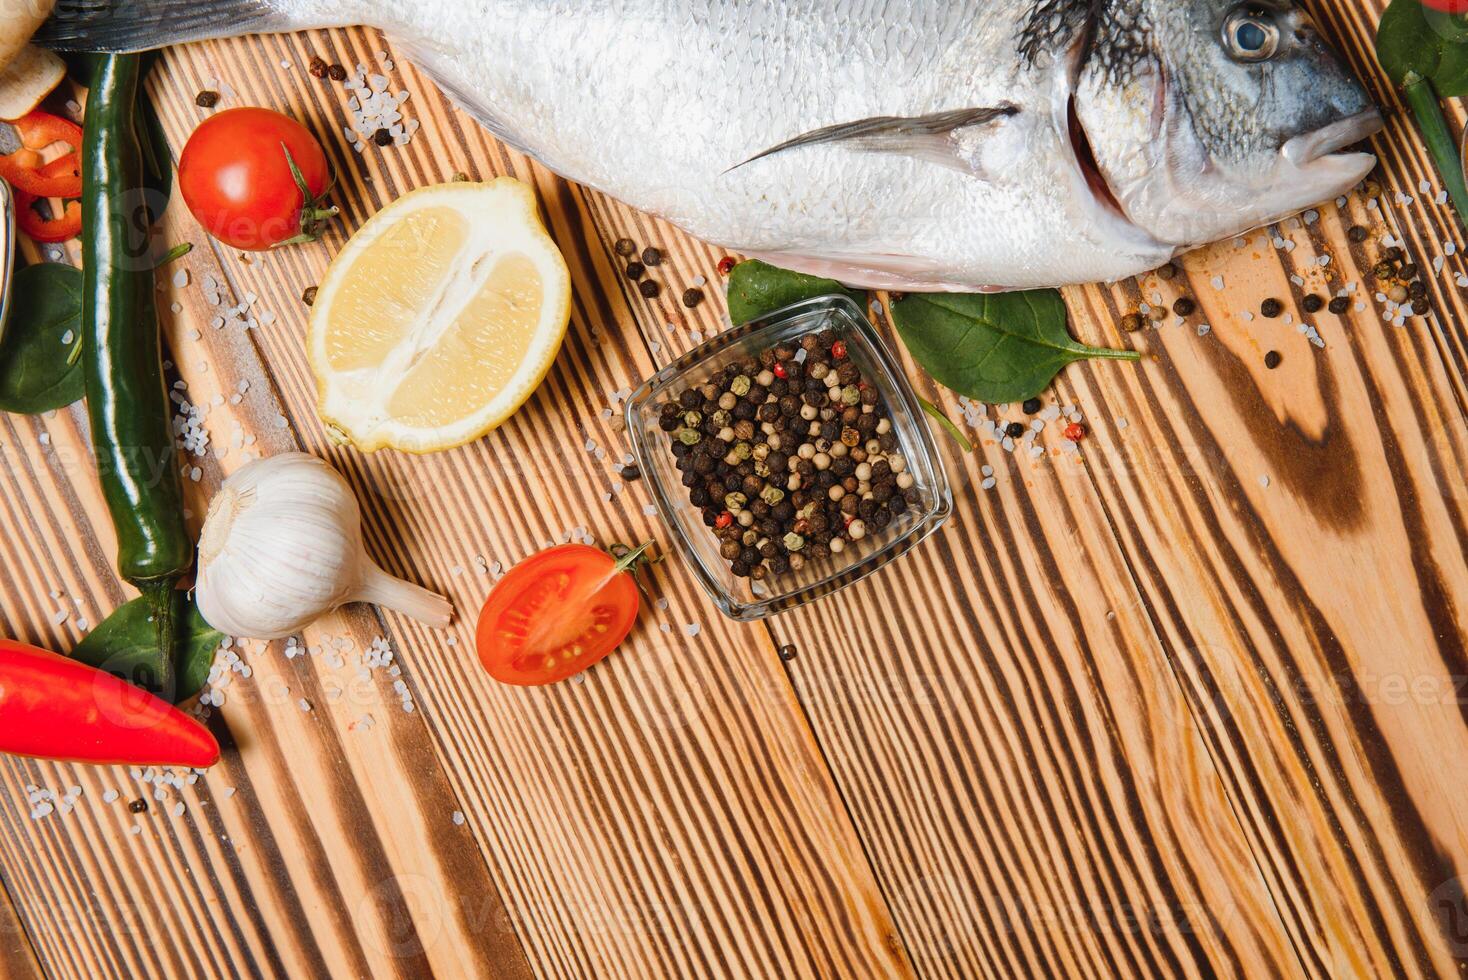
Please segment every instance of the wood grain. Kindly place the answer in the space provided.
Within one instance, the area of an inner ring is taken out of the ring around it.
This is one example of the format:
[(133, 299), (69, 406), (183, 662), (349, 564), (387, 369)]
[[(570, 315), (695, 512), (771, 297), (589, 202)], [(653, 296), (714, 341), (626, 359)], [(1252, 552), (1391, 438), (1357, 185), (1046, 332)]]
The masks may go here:
[[(908, 559), (833, 599), (757, 626), (721, 621), (677, 556), (655, 571), (654, 603), (619, 653), (578, 681), (539, 692), (502, 689), (485, 678), (471, 655), (473, 617), (501, 566), (584, 528), (604, 542), (661, 539), (640, 484), (619, 485), (624, 441), (615, 396), (724, 325), (721, 302), (686, 310), (676, 299), (723, 254), (623, 205), (560, 180), (487, 136), (402, 61), (389, 73), (424, 127), (409, 146), (356, 153), (341, 139), (346, 92), (304, 72), (310, 57), (373, 66), (390, 46), (373, 31), (352, 29), (204, 44), (167, 51), (149, 84), (174, 148), (207, 113), (193, 104), (200, 89), (290, 112), (327, 138), (344, 217), (324, 244), (248, 258), (214, 246), (175, 202), (161, 236), (196, 248), (162, 279), (165, 329), (185, 398), (207, 410), (213, 445), (188, 488), (194, 523), (220, 480), (249, 456), (303, 448), (331, 460), (360, 493), (370, 551), (391, 571), (451, 595), (461, 616), (446, 635), (361, 607), (326, 619), (302, 639), (320, 651), (288, 659), (283, 644), (251, 646), (210, 722), (227, 747), (222, 766), (162, 800), (129, 772), (0, 759), (0, 976), (943, 976), (1456, 976), (1468, 965), (1463, 704), (1468, 361), (1460, 256), (1429, 278), (1436, 320), (1383, 325), (1368, 275), (1388, 229), (1427, 267), (1462, 230), (1416, 186), (1434, 176), (1405, 118), (1378, 141), (1386, 190), (1373, 210), (1360, 195), (1279, 229), (1289, 253), (1258, 234), (1187, 257), (1182, 277), (1068, 291), (1074, 331), (1084, 340), (1143, 350), (1143, 364), (1072, 367), (1044, 402), (1082, 412), (1092, 436), (1071, 452), (1049, 420), (1038, 457), (1009, 451), (980, 429), (974, 456), (946, 450), (957, 506), (951, 525)], [(438, 457), (364, 456), (332, 444), (315, 415), (301, 300), (351, 230), (397, 194), (454, 175), (514, 175), (533, 184), (575, 280), (573, 328), (553, 373), (524, 410), (487, 440)], [(62, 650), (128, 595), (112, 572), (113, 539), (95, 488), (82, 415), (75, 408), (41, 418), (1, 417), (0, 631)], [(1313, 318), (1323, 350), (1283, 322), (1240, 316), (1272, 295), (1290, 308), (1327, 287), (1360, 282), (1363, 311)], [(1362, 76), (1375, 77), (1367, 40), (1379, 5), (1332, 0), (1315, 6)], [(623, 235), (667, 251), (656, 301), (628, 288), (611, 245)], [(1203, 309), (1185, 325), (1120, 335), (1119, 314), (1186, 291)], [(229, 306), (254, 296), (255, 330), (214, 326), (206, 276)], [(359, 654), (379, 635), (392, 643), (403, 674), (359, 673)], [(31, 786), (64, 794), (82, 787), (71, 810), (31, 820)], [(954, 397), (924, 381), (923, 394), (963, 417)], [(1374, 231), (1366, 244), (1344, 236), (1358, 222)]]

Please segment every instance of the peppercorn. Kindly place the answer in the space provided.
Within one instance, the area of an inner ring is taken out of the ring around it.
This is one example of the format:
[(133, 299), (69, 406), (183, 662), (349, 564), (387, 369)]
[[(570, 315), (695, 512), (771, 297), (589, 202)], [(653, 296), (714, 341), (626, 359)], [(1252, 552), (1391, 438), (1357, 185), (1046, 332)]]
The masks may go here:
[(1282, 356), (1276, 351), (1272, 350), (1266, 353), (1264, 360), (1266, 368), (1272, 370), (1278, 367), (1282, 360)]
[(372, 139), (376, 146), (385, 147), (391, 145), (395, 139), (387, 128), (379, 128), (374, 133)]
[(1284, 308), (1282, 303), (1278, 299), (1268, 298), (1261, 303), (1260, 310), (1261, 314), (1267, 318), (1278, 318), (1283, 312)]
[(642, 296), (649, 299), (656, 298), (660, 292), (660, 287), (658, 283), (652, 280), (644, 280), (639, 283), (639, 290)]
[(1010, 439), (1018, 438), (1024, 433), (1025, 427), (1021, 422), (1009, 422), (1005, 427), (1004, 432)]
[(333, 64), (328, 67), (327, 71), (329, 79), (339, 82), (344, 81), (347, 77), (346, 69), (341, 64)]
[(327, 74), (327, 64), (323, 59), (318, 56), (312, 56), (309, 62), (308, 70), (309, 74), (318, 79), (325, 78)]
[(1383, 255), (1383, 259), (1388, 262), (1395, 263), (1401, 262), (1405, 257), (1405, 253), (1400, 247), (1392, 246), (1384, 250)]
[[(641, 479), (641, 470), (635, 465), (630, 464), (621, 468), (620, 473), (621, 478), (628, 482), (633, 482)], [(700, 460), (707, 457), (700, 456)]]
[(137, 814), (147, 812), (149, 808), (147, 800), (143, 798), (139, 798), (132, 801), (128, 804), (128, 808), (131, 813)]
[(720, 275), (725, 276), (729, 275), (737, 265), (737, 261), (732, 257), (727, 256), (720, 259), (717, 265), (717, 270)]
[(197, 106), (204, 108), (213, 108), (219, 103), (220, 97), (219, 93), (214, 91), (205, 90), (198, 93), (195, 100)]
[[(1039, 398), (1031, 398), (1023, 402), (1021, 407), (1023, 412), (1028, 415), (1033, 415), (1038, 413), (1041, 409), (1042, 403)], [(885, 463), (879, 464), (885, 466)]]
[(1170, 281), (1176, 277), (1178, 270), (1176, 266), (1169, 262), (1155, 270), (1155, 273), (1160, 280), (1165, 281)]
[(661, 264), (663, 260), (663, 255), (659, 249), (652, 246), (647, 246), (641, 254), (642, 262), (648, 267), (655, 267)]
[(1373, 268), (1373, 275), (1378, 279), (1388, 279), (1393, 277), (1395, 273), (1395, 268), (1391, 263), (1383, 261), (1376, 264)]
[(1402, 266), (1400, 270), (1400, 277), (1408, 281), (1416, 279), (1420, 274), (1420, 268), (1415, 264), (1409, 263)]
[(308, 307), (314, 305), (318, 292), (318, 287), (313, 285), (305, 289), (302, 294), (301, 299)]
[(1350, 301), (1345, 297), (1334, 297), (1327, 306), (1330, 313), (1339, 316), (1348, 312), (1350, 305)]
[(625, 258), (633, 256), (637, 250), (635, 242), (629, 238), (624, 237), (617, 240), (614, 246), (616, 254)]
[(797, 655), (797, 651), (795, 646), (791, 644), (785, 644), (779, 648), (779, 653), (780, 659), (787, 662), (793, 660)]
[(1390, 287), (1387, 291), (1387, 296), (1392, 302), (1400, 304), (1407, 301), (1408, 297), (1408, 292), (1406, 286), (1397, 284)]
[(1128, 332), (1135, 332), (1141, 330), (1146, 326), (1147, 320), (1146, 316), (1139, 312), (1133, 312), (1128, 314), (1122, 318), (1120, 324), (1123, 331)]
[(1365, 241), (1369, 235), (1369, 231), (1366, 227), (1359, 225), (1355, 225), (1350, 228), (1347, 233), (1348, 240), (1353, 243), (1359, 244)]
[(723, 558), (731, 561), (738, 558), (742, 548), (738, 541), (731, 540), (725, 540), (720, 547), (720, 553)]
[(698, 306), (704, 300), (704, 295), (702, 291), (696, 288), (690, 288), (685, 290), (682, 296), (682, 303), (687, 308), (692, 309)]
[(841, 360), (847, 358), (847, 349), (845, 343), (839, 340), (832, 341), (830, 349), (832, 358), (836, 360)]
[(1427, 294), (1427, 285), (1419, 279), (1410, 283), (1408, 287), (1408, 294), (1411, 299), (1416, 300), (1424, 298)]
[(1195, 301), (1188, 297), (1179, 297), (1172, 306), (1173, 312), (1179, 316), (1186, 317), (1191, 315), (1197, 310), (1197, 305)]
[(628, 279), (635, 281), (641, 279), (645, 272), (644, 265), (636, 261), (628, 262), (625, 268), (625, 274)]
[(1066, 426), (1063, 432), (1064, 438), (1072, 442), (1078, 443), (1088, 436), (1088, 429), (1082, 423), (1076, 422), (1072, 422)]
[(750, 575), (751, 569), (749, 565), (741, 560), (737, 559), (731, 563), (731, 572), (737, 577), (744, 578)]
[(1319, 296), (1315, 294), (1308, 294), (1302, 298), (1301, 305), (1302, 310), (1308, 314), (1318, 313), (1325, 306), (1325, 301)]

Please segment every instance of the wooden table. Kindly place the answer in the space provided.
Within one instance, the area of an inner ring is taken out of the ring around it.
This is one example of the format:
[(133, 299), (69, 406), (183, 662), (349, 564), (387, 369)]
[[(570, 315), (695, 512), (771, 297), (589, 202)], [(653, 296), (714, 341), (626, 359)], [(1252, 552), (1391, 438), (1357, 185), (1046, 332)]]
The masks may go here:
[[(281, 644), (250, 646), (210, 722), (227, 750), (216, 770), (162, 800), (130, 772), (0, 759), (0, 978), (188, 976), (1166, 976), (1456, 976), (1468, 965), (1468, 737), (1463, 616), (1468, 615), (1468, 358), (1461, 254), (1429, 281), (1438, 319), (1387, 326), (1365, 286), (1363, 311), (1313, 317), (1323, 350), (1282, 320), (1240, 317), (1272, 295), (1296, 312), (1302, 295), (1367, 279), (1388, 229), (1427, 267), (1463, 230), (1417, 186), (1436, 179), (1403, 117), (1379, 141), (1385, 190), (1375, 211), (1361, 195), (1278, 229), (1292, 252), (1260, 233), (1186, 257), (1184, 278), (1068, 291), (1079, 337), (1143, 351), (1141, 366), (1101, 362), (1068, 369), (1045, 401), (1081, 411), (1092, 436), (1073, 454), (1050, 424), (1041, 458), (1008, 453), (984, 432), (972, 457), (945, 446), (957, 497), (954, 520), (915, 555), (838, 597), (758, 625), (723, 621), (678, 559), (656, 571), (656, 595), (629, 643), (580, 682), (529, 692), (495, 685), (471, 655), (472, 621), (499, 569), (582, 526), (603, 542), (665, 537), (642, 484), (615, 486), (624, 444), (616, 395), (723, 325), (714, 248), (553, 175), (489, 138), (401, 60), (390, 74), (424, 128), (409, 146), (355, 153), (341, 138), (347, 92), (305, 72), (310, 57), (371, 66), (392, 46), (368, 30), (219, 42), (169, 51), (150, 82), (175, 151), (206, 112), (193, 104), (199, 89), (291, 112), (328, 138), (346, 231), (406, 190), (453, 176), (512, 174), (535, 185), (575, 278), (574, 324), (555, 369), (528, 407), (489, 439), (430, 459), (337, 448), (317, 420), (304, 352), (302, 290), (317, 281), (343, 239), (249, 259), (214, 246), (175, 203), (164, 234), (195, 245), (161, 303), (172, 354), (214, 441), (189, 492), (194, 517), (247, 452), (312, 451), (341, 468), (363, 498), (370, 550), (392, 571), (451, 594), (461, 615), (447, 635), (360, 606), (323, 621), (304, 638), (322, 651), (288, 660)], [(124, 599), (78, 409), (39, 418), (0, 417), (0, 549), (3, 633), (62, 650)], [(1389, 105), (1367, 45), (1378, 4), (1328, 0), (1323, 24)], [(656, 302), (628, 289), (611, 246), (623, 234), (669, 252)], [(1194, 295), (1203, 311), (1188, 324), (1123, 335), (1117, 319), (1157, 293)], [(256, 329), (214, 328), (204, 282), (213, 276), (227, 305), (255, 296)], [(360, 653), (379, 635), (391, 641), (403, 673), (358, 677)], [(82, 792), (71, 811), (31, 820), (27, 787)], [(713, 300), (690, 312), (676, 298), (701, 274)], [(921, 390), (960, 418), (956, 399), (924, 379)], [(1344, 232), (1360, 222), (1375, 234), (1358, 246)]]

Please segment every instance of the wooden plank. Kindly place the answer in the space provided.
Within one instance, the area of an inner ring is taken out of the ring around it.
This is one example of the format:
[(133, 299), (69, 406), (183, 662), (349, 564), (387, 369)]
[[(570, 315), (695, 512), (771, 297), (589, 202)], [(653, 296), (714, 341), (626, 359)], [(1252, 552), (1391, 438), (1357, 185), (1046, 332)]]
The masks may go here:
[(16, 911), (8, 891), (0, 881), (0, 980), (39, 980), (42, 973), (33, 948)]

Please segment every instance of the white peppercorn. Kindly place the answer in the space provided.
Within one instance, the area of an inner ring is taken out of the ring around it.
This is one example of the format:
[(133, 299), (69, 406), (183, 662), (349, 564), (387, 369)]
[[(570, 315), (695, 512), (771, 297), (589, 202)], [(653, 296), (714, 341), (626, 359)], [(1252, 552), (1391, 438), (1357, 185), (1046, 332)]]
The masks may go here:
[(834, 458), (842, 458), (848, 455), (849, 449), (844, 443), (838, 442), (832, 444), (829, 451), (829, 455)]
[(759, 372), (756, 378), (757, 384), (762, 387), (767, 388), (773, 383), (775, 376), (770, 370), (766, 369)]
[(812, 462), (817, 470), (820, 471), (828, 469), (831, 463), (831, 456), (823, 452), (817, 452), (812, 458)]
[(847, 536), (854, 541), (860, 540), (865, 537), (866, 533), (865, 523), (860, 518), (851, 522), (846, 529)]
[(854, 474), (858, 480), (864, 483), (870, 480), (872, 471), (871, 463), (863, 462), (856, 466)]
[(816, 419), (818, 415), (818, 410), (813, 406), (807, 404), (801, 406), (800, 415), (803, 420), (810, 421)]
[(907, 467), (907, 463), (905, 459), (901, 454), (893, 453), (888, 458), (889, 465), (894, 473), (900, 474), (906, 471)]
[[(800, 446), (797, 451), (797, 455), (800, 459), (811, 460), (816, 454), (816, 449), (814, 445), (809, 443), (805, 443)], [(894, 471), (898, 471), (896, 467), (894, 465)]]
[(890, 418), (881, 418), (878, 423), (875, 431), (879, 435), (887, 434), (892, 428), (892, 424)]
[(914, 486), (915, 480), (912, 474), (908, 472), (903, 472), (896, 475), (896, 486), (900, 489), (906, 490)]
[(845, 547), (845, 540), (839, 537), (831, 539), (828, 546), (833, 553), (839, 553), (843, 551)]
[(828, 493), (829, 499), (833, 501), (839, 501), (845, 496), (846, 492), (843, 486), (838, 483), (830, 487)]

